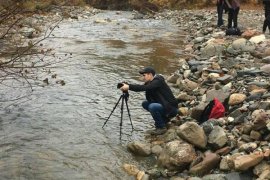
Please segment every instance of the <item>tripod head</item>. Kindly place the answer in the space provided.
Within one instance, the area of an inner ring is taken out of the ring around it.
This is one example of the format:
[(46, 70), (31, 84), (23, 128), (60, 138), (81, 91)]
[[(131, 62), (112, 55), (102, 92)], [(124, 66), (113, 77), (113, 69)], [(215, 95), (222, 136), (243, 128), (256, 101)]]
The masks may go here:
[(127, 101), (129, 97), (129, 92), (127, 91), (121, 91), (124, 93), (122, 95), (125, 99)]
[[(128, 90), (126, 91), (121, 91), (123, 92), (122, 97), (124, 97), (127, 101), (129, 96)], [(128, 83), (124, 81), (122, 82), (121, 82), (117, 84), (117, 88), (120, 89), (124, 84), (128, 84)]]

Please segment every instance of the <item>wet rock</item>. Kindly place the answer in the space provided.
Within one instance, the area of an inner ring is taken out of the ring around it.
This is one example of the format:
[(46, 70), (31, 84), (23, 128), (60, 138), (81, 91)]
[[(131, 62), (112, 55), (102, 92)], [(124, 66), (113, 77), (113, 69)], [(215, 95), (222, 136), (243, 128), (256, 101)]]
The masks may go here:
[(257, 44), (262, 42), (266, 40), (266, 38), (264, 34), (262, 34), (260, 35), (251, 37), (249, 40), (251, 42)]
[(258, 105), (257, 109), (269, 110), (270, 108), (270, 101), (260, 101)]
[(203, 176), (202, 180), (227, 180), (225, 176), (227, 175), (224, 174), (211, 174)]
[(150, 178), (155, 179), (159, 178), (159, 176), (160, 178), (162, 174), (161, 174), (160, 170), (156, 169), (158, 168), (154, 168), (149, 170), (148, 169), (147, 174), (149, 174)]
[(20, 33), (24, 36), (28, 38), (33, 38), (33, 36), (36, 30), (33, 28), (24, 27), (20, 29)]
[(228, 146), (225, 147), (220, 149), (218, 149), (215, 153), (221, 156), (227, 155), (229, 152), (230, 154), (231, 148)]
[(253, 52), (255, 50), (255, 46), (254, 43), (251, 42), (243, 38), (239, 38), (241, 39), (234, 40), (231, 46), (232, 46), (233, 49), (237, 52)]
[(205, 46), (201, 51), (201, 56), (203, 57), (207, 57), (218, 56), (222, 55), (222, 53), (224, 50), (224, 46), (219, 44), (209, 44)]
[(250, 134), (250, 138), (254, 140), (260, 140), (261, 139), (261, 135), (260, 132), (252, 130)]
[[(254, 85), (259, 87), (266, 88), (270, 87), (270, 86), (269, 82), (263, 82), (257, 81), (253, 81), (246, 84), (250, 85)], [(251, 88), (251, 90), (258, 89), (255, 87), (253, 88)]]
[(243, 123), (247, 120), (249, 116), (248, 117), (248, 112), (244, 112), (239, 116), (235, 117), (231, 123), (235, 125)]
[(264, 57), (262, 60), (262, 63), (266, 63), (269, 64), (270, 62), (270, 56), (266, 56), (268, 57)]
[(244, 171), (247, 170), (252, 167), (255, 166), (260, 163), (263, 159), (263, 157), (264, 157), (262, 152), (257, 152), (247, 155), (242, 155), (238, 157), (234, 160), (234, 165), (236, 170)]
[(209, 102), (215, 98), (217, 98), (220, 102), (224, 102), (226, 98), (227, 99), (228, 98), (230, 94), (226, 92), (225, 92), (222, 90), (221, 89), (219, 90), (212, 89), (212, 90), (207, 91), (206, 96), (206, 101)]
[(138, 174), (139, 170), (135, 165), (128, 164), (124, 164), (123, 167), (123, 168), (125, 171), (126, 172), (130, 175), (132, 176), (136, 176)]
[(177, 177), (171, 177), (170, 180), (187, 180), (185, 178)]
[(208, 103), (201, 102), (199, 105), (191, 109), (191, 113), (190, 117), (195, 119), (198, 120), (200, 119), (201, 115)]
[(181, 101), (191, 101), (196, 99), (196, 97), (194, 96), (189, 95), (185, 92), (182, 92), (175, 98)]
[(254, 69), (245, 69), (247, 70), (243, 70), (237, 71), (237, 75), (240, 77), (245, 76), (257, 76), (261, 75), (263, 71), (262, 70)]
[(205, 38), (203, 37), (198, 37), (194, 39), (194, 43), (198, 43), (203, 42)]
[(184, 169), (194, 160), (196, 156), (195, 149), (189, 144), (178, 140), (174, 140), (166, 144), (165, 147), (158, 158), (158, 162), (164, 167), (168, 168), (170, 170), (182, 170)]
[(231, 180), (251, 180), (253, 179), (250, 174), (246, 174), (239, 172), (232, 172), (228, 174), (226, 174), (226, 179)]
[(219, 127), (220, 126), (215, 126), (211, 132), (208, 137), (208, 142), (213, 148), (218, 149), (222, 147), (227, 143), (228, 139), (226, 134), (223, 128)]
[(253, 112), (251, 118), (252, 116), (252, 122), (253, 124), (252, 129), (255, 130), (259, 130), (265, 128), (268, 120), (269, 120), (269, 118), (265, 111), (261, 109), (257, 109), (259, 110), (256, 110)]
[(200, 125), (202, 126), (202, 127), (206, 135), (209, 135), (216, 125), (219, 125), (219, 122), (215, 120), (211, 119), (208, 120)]
[(242, 136), (241, 134), (241, 139), (246, 142), (252, 142), (253, 141), (249, 135), (247, 135), (243, 134)]
[(252, 29), (248, 29), (246, 30), (240, 35), (244, 38), (249, 39), (257, 34), (258, 34), (260, 33), (256, 30)]
[(232, 81), (233, 80), (233, 76), (227, 74), (225, 75), (218, 78), (217, 77), (217, 81), (223, 83), (221, 84), (226, 84)]
[(195, 82), (188, 79), (185, 79), (181, 81), (180, 89), (183, 88), (183, 90), (188, 91), (186, 92), (191, 91), (197, 88), (198, 86), (199, 85)]
[(207, 143), (207, 138), (204, 132), (204, 131), (197, 123), (193, 122), (186, 122), (177, 129), (177, 133), (181, 138), (194, 145), (197, 147), (201, 148), (205, 148)]
[(244, 94), (239, 93), (235, 93), (230, 96), (228, 104), (232, 106), (232, 105), (236, 105), (242, 103), (243, 103), (246, 98), (246, 95)]
[(264, 66), (260, 67), (260, 71), (261, 70), (265, 73), (269, 74), (270, 72), (270, 64), (266, 64), (268, 65), (262, 65)]
[(208, 173), (213, 169), (219, 164), (220, 158), (217, 154), (210, 152), (206, 152), (204, 155), (202, 162), (199, 163), (190, 168), (189, 172), (198, 176), (202, 176)]
[(136, 180), (148, 180), (149, 178), (149, 176), (144, 173), (146, 172), (142, 171), (139, 171), (136, 176)]
[(190, 113), (188, 108), (186, 107), (180, 107), (179, 110), (179, 114), (182, 116), (188, 116)]
[(261, 99), (262, 95), (261, 93), (255, 93), (251, 92), (251, 95), (246, 98), (246, 100), (247, 102), (252, 101), (258, 100)]
[(217, 80), (220, 76), (218, 73), (209, 73), (207, 77), (207, 79), (211, 82), (216, 82)]
[(269, 163), (268, 163), (265, 161), (263, 161), (263, 162), (259, 164), (256, 166), (255, 167), (253, 170), (254, 174), (258, 176), (260, 180), (264, 180), (265, 178), (265, 180), (270, 179), (270, 167)]
[[(229, 114), (230, 116), (231, 117), (236, 118), (242, 115), (243, 112), (242, 112), (240, 108), (238, 108), (236, 109)], [(229, 121), (231, 122), (234, 120)]]
[(151, 154), (151, 145), (147, 143), (136, 142), (132, 142), (127, 145), (128, 150), (134, 154), (142, 156), (147, 156)]
[(220, 162), (219, 167), (219, 169), (223, 171), (227, 171), (230, 170), (229, 164), (228, 157), (223, 157)]
[(158, 154), (159, 156), (162, 151), (162, 147), (159, 145), (154, 145), (151, 149), (152, 153), (158, 156)]
[(268, 122), (266, 126), (269, 131), (270, 131), (270, 122)]
[(239, 151), (242, 152), (243, 151), (248, 152), (252, 152), (258, 147), (256, 143), (252, 142), (244, 144), (243, 144), (239, 147)]
[(174, 83), (175, 84), (177, 80), (180, 76), (176, 74), (173, 74), (167, 78), (167, 81), (170, 83)]
[(242, 126), (243, 128), (242, 133), (245, 134), (250, 134), (250, 133), (252, 129), (252, 124), (248, 123), (246, 123)]

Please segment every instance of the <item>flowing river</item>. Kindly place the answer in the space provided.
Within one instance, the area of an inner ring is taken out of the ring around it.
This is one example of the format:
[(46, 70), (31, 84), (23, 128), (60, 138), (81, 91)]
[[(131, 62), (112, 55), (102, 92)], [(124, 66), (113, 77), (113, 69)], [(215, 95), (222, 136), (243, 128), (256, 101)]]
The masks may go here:
[[(55, 85), (35, 88), (31, 96), (14, 104), (3, 103), (0, 112), (0, 179), (68, 179), (72, 180), (77, 179), (105, 180), (132, 179), (120, 167), (125, 163), (133, 164), (144, 170), (147, 165), (148, 161), (134, 156), (127, 151), (126, 144), (132, 141), (144, 139), (145, 131), (154, 126), (150, 115), (141, 108), (141, 102), (144, 98), (144, 93), (129, 92), (130, 96), (128, 102), (132, 121), (135, 131), (132, 130), (126, 106), (123, 111), (123, 118), (122, 135), (120, 140), (120, 102), (103, 129), (102, 127), (106, 119), (112, 111), (122, 92), (116, 88), (117, 83), (124, 81), (131, 83), (142, 83), (138, 72), (142, 67), (150, 65), (154, 67), (158, 73), (168, 75), (178, 69), (178, 60), (180, 56), (184, 37), (177, 24), (169, 20), (145, 19), (134, 19), (133, 12), (113, 11), (103, 11), (87, 19), (66, 20), (61, 23), (59, 28), (54, 31), (54, 37), (47, 40), (46, 45), (55, 49), (58, 54), (72, 53), (72, 59), (59, 65), (53, 70), (59, 78), (65, 81), (65, 86)], [(11, 91), (7, 89), (1, 89), (1, 95), (17, 97), (21, 91)], [(49, 78), (49, 84), (55, 84), (55, 79)]]

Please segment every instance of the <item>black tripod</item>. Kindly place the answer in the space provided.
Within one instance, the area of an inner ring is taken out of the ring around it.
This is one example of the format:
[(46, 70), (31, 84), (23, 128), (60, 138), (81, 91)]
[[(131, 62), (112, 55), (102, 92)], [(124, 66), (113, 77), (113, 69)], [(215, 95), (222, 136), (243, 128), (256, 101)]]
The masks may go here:
[(134, 128), (133, 127), (133, 126), (130, 113), (128, 105), (128, 104), (127, 100), (128, 102), (129, 93), (125, 91), (123, 91), (123, 94), (122, 94), (117, 102), (114, 107), (109, 116), (104, 123), (102, 127), (103, 128), (106, 124), (110, 117), (113, 113), (120, 101), (121, 100), (122, 100), (121, 107), (121, 114), (120, 129), (120, 138), (121, 140), (122, 130), (122, 123), (123, 117), (124, 101), (125, 101), (126, 106), (128, 114), (132, 128), (132, 132)]

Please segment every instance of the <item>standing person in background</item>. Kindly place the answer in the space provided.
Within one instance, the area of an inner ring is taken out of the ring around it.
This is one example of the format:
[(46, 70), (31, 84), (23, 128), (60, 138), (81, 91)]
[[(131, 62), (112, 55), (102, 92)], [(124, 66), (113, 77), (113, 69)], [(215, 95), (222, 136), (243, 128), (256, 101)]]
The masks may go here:
[[(228, 29), (234, 27), (232, 28), (237, 28), (238, 26), (237, 22), (238, 14), (240, 10), (240, 4), (239, 0), (225, 0), (225, 2), (229, 9), (228, 10)], [(233, 22), (233, 27), (232, 25)]]
[(223, 25), (224, 24), (223, 17), (224, 4), (224, 0), (217, 0), (216, 4), (217, 6), (217, 13), (218, 17), (217, 26), (219, 27)]
[(264, 34), (268, 26), (269, 33), (270, 31), (270, 0), (263, 0), (264, 9), (265, 15), (265, 19), (263, 25), (263, 32)]

